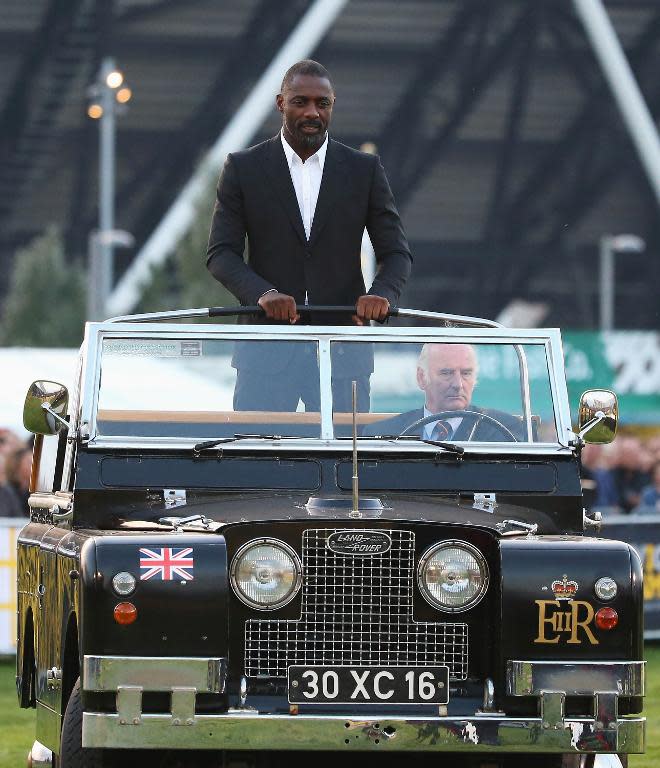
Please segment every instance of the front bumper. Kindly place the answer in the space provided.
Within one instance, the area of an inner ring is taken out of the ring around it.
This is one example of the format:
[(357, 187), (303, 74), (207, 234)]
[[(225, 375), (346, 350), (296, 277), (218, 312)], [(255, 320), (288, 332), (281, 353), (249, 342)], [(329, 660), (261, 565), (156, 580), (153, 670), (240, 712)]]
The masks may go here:
[(268, 715), (246, 711), (216, 715), (196, 715), (191, 725), (173, 726), (170, 715), (143, 715), (138, 725), (120, 725), (118, 715), (87, 712), (83, 714), (83, 746), (103, 748), (163, 748), (174, 749), (386, 751), (564, 753), (641, 753), (645, 746), (645, 718), (620, 719), (608, 731), (598, 730), (591, 719), (568, 719), (559, 727), (545, 729), (540, 718), (515, 718), (479, 716), (463, 719), (444, 717), (420, 718), (362, 716), (359, 720), (351, 717), (307, 715)]
[[(642, 696), (644, 692), (644, 662), (571, 663), (520, 661), (509, 661), (507, 673), (507, 693), (514, 696), (538, 697), (540, 717), (508, 717), (502, 712), (481, 712), (469, 717), (425, 716), (395, 716), (373, 713), (337, 715), (260, 713), (249, 708), (231, 710), (221, 714), (195, 714), (195, 694), (202, 692), (223, 692), (227, 665), (224, 659), (85, 657), (82, 685), (86, 691), (115, 691), (117, 698), (117, 713), (83, 712), (83, 746), (93, 748), (138, 748), (256, 750), (303, 750), (562, 753), (642, 753), (645, 747), (645, 717), (617, 717), (618, 696)], [(170, 691), (172, 711), (161, 714), (145, 714), (140, 710), (143, 691)], [(594, 717), (565, 717), (563, 705), (567, 694), (593, 697)]]

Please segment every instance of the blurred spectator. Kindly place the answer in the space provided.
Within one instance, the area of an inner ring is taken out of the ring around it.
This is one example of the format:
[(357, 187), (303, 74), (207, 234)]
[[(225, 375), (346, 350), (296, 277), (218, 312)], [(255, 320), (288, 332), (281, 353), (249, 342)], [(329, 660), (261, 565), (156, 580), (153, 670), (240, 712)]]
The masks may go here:
[(593, 490), (591, 506), (602, 510), (609, 510), (613, 512), (619, 512), (620, 502), (620, 495), (616, 484), (613, 470), (616, 465), (617, 451), (614, 443), (607, 445), (586, 444), (582, 452), (582, 473), (584, 477), (593, 481), (596, 486)]
[(641, 491), (650, 483), (650, 471), (652, 464), (651, 454), (638, 438), (625, 436), (618, 439), (618, 457), (617, 466), (614, 471), (614, 479), (619, 495), (619, 503), (625, 513), (629, 513), (633, 508), (639, 505), (641, 498)]
[(24, 446), (26, 444), (12, 431), (5, 428), (0, 428), (0, 456), (5, 456), (9, 453)]
[(654, 465), (660, 462), (660, 435), (655, 435), (646, 441), (646, 447), (650, 454), (652, 458)]
[(639, 508), (634, 511), (644, 514), (660, 514), (660, 461), (658, 461), (653, 468), (652, 473), (652, 483), (642, 489)]
[(29, 486), (31, 470), (31, 448), (12, 431), (5, 429), (0, 429), (0, 517), (26, 517), (28, 513), (27, 500), (29, 493)]
[(649, 499), (658, 499), (652, 493), (660, 493), (660, 435), (655, 435), (645, 441), (633, 436), (622, 435), (609, 445), (586, 445), (582, 452), (582, 475), (585, 488), (585, 501), (590, 508), (599, 509), (603, 514), (652, 513), (660, 513), (660, 504), (648, 504)]

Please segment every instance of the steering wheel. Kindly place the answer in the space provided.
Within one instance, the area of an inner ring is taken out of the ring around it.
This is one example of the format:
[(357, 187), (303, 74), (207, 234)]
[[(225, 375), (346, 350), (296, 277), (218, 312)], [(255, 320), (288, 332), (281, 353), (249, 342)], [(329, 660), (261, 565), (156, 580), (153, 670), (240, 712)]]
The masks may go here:
[(510, 429), (494, 417), (484, 413), (468, 410), (446, 410), (431, 414), (416, 421), (405, 428), (399, 435), (399, 438), (431, 422), (458, 417), (467, 419), (473, 424), (466, 441), (471, 441), (479, 425), (482, 421), (493, 425), (505, 435), (507, 441), (520, 442)]

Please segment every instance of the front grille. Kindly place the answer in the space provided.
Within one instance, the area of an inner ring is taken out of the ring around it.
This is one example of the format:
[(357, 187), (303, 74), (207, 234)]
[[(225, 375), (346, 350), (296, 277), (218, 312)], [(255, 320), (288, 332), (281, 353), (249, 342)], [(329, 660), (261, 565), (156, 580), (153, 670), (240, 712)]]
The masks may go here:
[(467, 678), (468, 628), (465, 623), (414, 622), (413, 617), (413, 596), (415, 585), (414, 532), (393, 530), (385, 531), (392, 539), (391, 549), (385, 554), (366, 556), (336, 554), (326, 547), (327, 538), (338, 529), (311, 529), (304, 532), (302, 556), (303, 577), (301, 618), (294, 620), (249, 619), (245, 628), (245, 674), (249, 677), (286, 677), (288, 665), (425, 666), (448, 665), (451, 679), (459, 680)]

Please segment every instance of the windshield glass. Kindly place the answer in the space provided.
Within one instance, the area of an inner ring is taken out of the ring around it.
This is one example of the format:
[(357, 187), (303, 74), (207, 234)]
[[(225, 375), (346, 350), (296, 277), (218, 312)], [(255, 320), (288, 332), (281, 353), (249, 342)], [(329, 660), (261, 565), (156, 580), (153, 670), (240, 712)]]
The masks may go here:
[[(357, 382), (358, 433), (362, 438), (402, 437), (458, 442), (528, 442), (555, 443), (557, 439), (545, 343), (497, 343), (467, 344), (456, 341), (422, 343), (398, 340), (333, 341), (329, 343), (315, 340), (274, 340), (187, 338), (112, 338), (103, 338), (96, 420), (96, 436), (210, 439), (247, 435), (317, 438), (348, 437), (352, 434), (352, 380)], [(527, 428), (524, 376), (529, 375), (529, 436)], [(322, 432), (322, 413), (328, 413), (326, 430)]]
[(319, 437), (321, 421), (318, 358), (318, 341), (271, 341), (195, 339), (103, 339), (101, 373), (97, 418), (98, 435), (121, 436), (215, 438), (244, 434)]
[[(454, 342), (411, 343), (389, 342), (364, 343), (342, 342), (337, 348), (343, 363), (341, 368), (333, 367), (333, 389), (340, 389), (346, 380), (355, 378), (358, 383), (359, 432), (363, 436), (406, 436), (440, 441), (519, 442), (556, 442), (557, 437), (545, 346), (541, 344), (469, 344)], [(334, 420), (336, 434), (349, 434), (351, 417), (335, 405)], [(530, 398), (529, 407), (531, 435), (527, 431), (524, 394), (525, 367), (529, 378)]]

